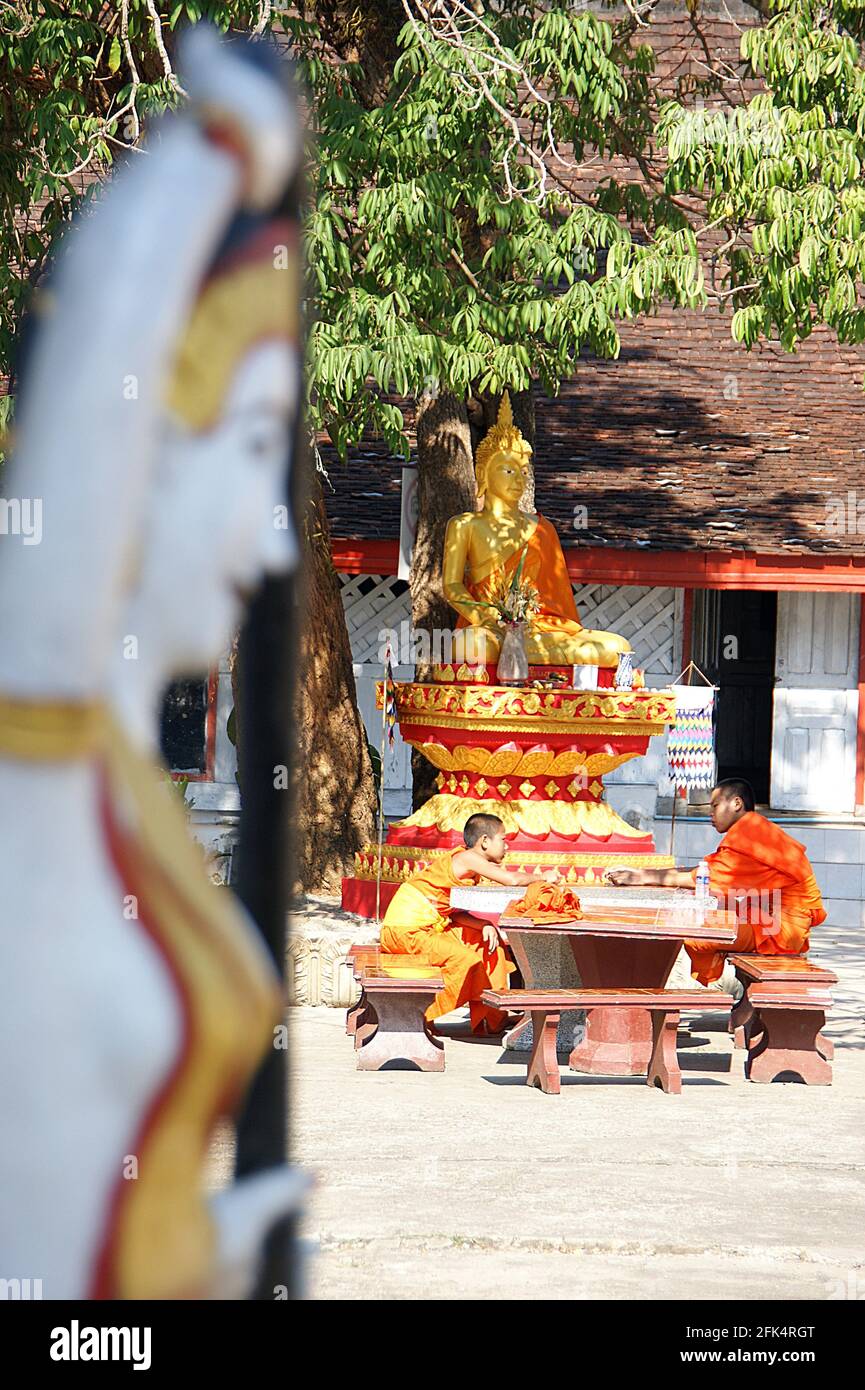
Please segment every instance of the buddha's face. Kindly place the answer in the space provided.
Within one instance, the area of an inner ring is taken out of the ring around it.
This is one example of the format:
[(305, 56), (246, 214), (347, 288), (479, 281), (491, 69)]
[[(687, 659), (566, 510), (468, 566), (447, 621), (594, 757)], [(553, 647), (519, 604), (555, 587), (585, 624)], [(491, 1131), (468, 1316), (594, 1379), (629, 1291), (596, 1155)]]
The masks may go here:
[(295, 561), (296, 541), (285, 511), (285, 469), (296, 402), (297, 364), (288, 342), (272, 341), (257, 346), (240, 365), (229, 390), (223, 414), (213, 429), (197, 435), (174, 423), (168, 431), (151, 500), (142, 571), (134, 602), (161, 615), (153, 658), (167, 676), (194, 675), (211, 665), (226, 647), (242, 615), (244, 604), (265, 574), (285, 571)]
[(513, 507), (517, 507), (524, 491), (526, 479), (521, 457), (514, 452), (503, 451), (496, 454), (489, 463), (486, 478), (486, 497), (495, 497)]

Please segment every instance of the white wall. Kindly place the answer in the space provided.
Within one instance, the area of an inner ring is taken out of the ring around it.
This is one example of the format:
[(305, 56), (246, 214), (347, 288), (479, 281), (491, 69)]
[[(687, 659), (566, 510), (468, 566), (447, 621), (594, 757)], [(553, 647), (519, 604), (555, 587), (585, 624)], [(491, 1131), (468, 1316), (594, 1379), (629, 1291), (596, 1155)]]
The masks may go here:
[[(804, 824), (799, 819), (779, 813), (770, 817), (804, 846), (815, 874), (828, 916), (827, 922), (814, 932), (814, 938), (835, 928), (865, 927), (865, 829), (858, 825)], [(717, 849), (720, 837), (707, 820), (690, 820), (676, 823), (674, 853), (677, 864), (693, 868), (703, 856)], [(655, 823), (654, 830), (658, 853), (668, 852), (669, 820)]]

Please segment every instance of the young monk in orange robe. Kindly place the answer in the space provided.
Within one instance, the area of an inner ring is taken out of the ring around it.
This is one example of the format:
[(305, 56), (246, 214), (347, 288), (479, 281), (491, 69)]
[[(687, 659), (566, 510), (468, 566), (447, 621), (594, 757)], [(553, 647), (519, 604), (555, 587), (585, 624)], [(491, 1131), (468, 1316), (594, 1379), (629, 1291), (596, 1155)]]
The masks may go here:
[[(723, 906), (738, 913), (739, 932), (733, 945), (710, 942), (684, 942), (692, 963), (692, 975), (705, 985), (721, 977), (726, 953), (746, 951), (769, 955), (806, 955), (810, 929), (827, 920), (820, 892), (803, 846), (779, 827), (756, 812), (753, 789), (742, 779), (725, 779), (712, 790), (710, 807), (713, 827), (724, 836), (716, 852), (706, 857), (711, 891)], [(696, 870), (673, 869), (667, 870), (612, 870), (607, 877), (616, 884), (637, 884), (692, 887), (696, 880)]]
[(441, 969), (444, 986), (425, 1013), (429, 1021), (469, 1003), (472, 1032), (498, 1034), (508, 1025), (508, 1015), (479, 1003), (484, 988), (505, 989), (514, 966), (509, 963), (495, 927), (467, 913), (456, 911), (450, 906), (450, 889), (459, 886), (475, 886), (482, 877), (513, 888), (542, 879), (553, 882), (559, 877), (557, 869), (537, 875), (501, 867), (507, 848), (503, 822), (496, 816), (479, 813), (469, 817), (463, 831), (465, 847), (440, 856), (400, 886), (389, 905), (381, 929), (380, 947), (388, 953), (415, 954)]

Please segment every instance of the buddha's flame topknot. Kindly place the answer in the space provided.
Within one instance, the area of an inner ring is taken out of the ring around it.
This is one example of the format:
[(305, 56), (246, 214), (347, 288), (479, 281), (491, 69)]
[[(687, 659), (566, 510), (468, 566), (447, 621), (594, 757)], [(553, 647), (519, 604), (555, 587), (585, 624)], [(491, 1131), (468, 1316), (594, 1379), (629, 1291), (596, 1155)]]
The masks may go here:
[(476, 477), (479, 496), (485, 492), (488, 467), (494, 458), (503, 453), (510, 453), (516, 457), (525, 474), (528, 475), (528, 465), (532, 450), (519, 429), (514, 423), (511, 403), (509, 393), (505, 390), (500, 404), (496, 424), (492, 426), (478, 446), (476, 453)]

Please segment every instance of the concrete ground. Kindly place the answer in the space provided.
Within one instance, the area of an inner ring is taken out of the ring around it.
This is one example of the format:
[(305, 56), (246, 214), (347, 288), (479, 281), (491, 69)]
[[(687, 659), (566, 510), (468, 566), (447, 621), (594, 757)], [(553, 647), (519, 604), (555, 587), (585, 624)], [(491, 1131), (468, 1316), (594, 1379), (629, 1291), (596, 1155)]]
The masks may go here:
[[(504, 1052), (496, 1043), (448, 1040), (445, 1073), (357, 1073), (341, 1010), (302, 1007), (291, 1011), (293, 1154), (317, 1179), (306, 1222), (306, 1233), (319, 1252), (312, 1261), (312, 1294), (319, 1299), (726, 1299), (865, 1298), (865, 1187), (862, 1137), (865, 1126), (865, 952), (858, 930), (822, 930), (811, 955), (840, 974), (837, 1003), (825, 1032), (836, 1040), (835, 1082), (831, 1088), (747, 1083), (721, 1013), (692, 1016), (689, 1039), (680, 1034), (683, 1093), (672, 1097), (649, 1089), (641, 1078), (595, 1079), (563, 1071), (560, 1097), (525, 1087), (525, 1055)], [(217, 1171), (224, 1171), (225, 1143), (215, 1154)]]

